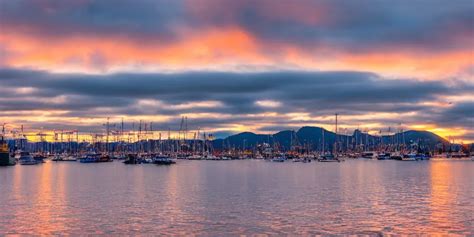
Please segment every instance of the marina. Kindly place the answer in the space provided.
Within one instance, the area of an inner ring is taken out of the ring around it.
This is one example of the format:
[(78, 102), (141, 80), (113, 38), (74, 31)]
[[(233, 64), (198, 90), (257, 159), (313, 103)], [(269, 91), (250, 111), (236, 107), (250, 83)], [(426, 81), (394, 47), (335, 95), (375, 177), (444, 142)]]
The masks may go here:
[(346, 236), (474, 236), (474, 127), (473, 0), (440, 1), (318, 0), (281, 1), (189, 0), (97, 0), (75, 1), (47, 0), (0, 0), (0, 236)]
[[(381, 130), (379, 135), (373, 135), (354, 130), (353, 135), (341, 134), (338, 128), (338, 115), (336, 112), (334, 123), (334, 133), (319, 127), (302, 127), (297, 131), (282, 131), (275, 134), (261, 135), (246, 132), (229, 136), (224, 139), (216, 139), (211, 133), (201, 132), (199, 128), (195, 131), (188, 130), (188, 117), (182, 117), (179, 130), (174, 132), (173, 138), (169, 128), (167, 138), (162, 138), (162, 132), (153, 130), (152, 122), (139, 121), (138, 130), (134, 130), (135, 125), (126, 130), (123, 118), (118, 129), (111, 129), (110, 118), (107, 118), (104, 134), (96, 133), (90, 135), (91, 140), (86, 140), (87, 136), (77, 130), (48, 133), (38, 132), (39, 141), (30, 141), (23, 131), (23, 126), (20, 127), (20, 132), (13, 130), (9, 133), (15, 135), (8, 137), (4, 124), (1, 136), (2, 160), (1, 165), (34, 165), (44, 163), (47, 159), (55, 162), (76, 161), (83, 163), (103, 163), (118, 160), (125, 164), (146, 164), (169, 165), (176, 164), (176, 160), (218, 160), (222, 161), (255, 159), (276, 162), (282, 162), (289, 161), (307, 163), (312, 161), (327, 162), (342, 162), (348, 159), (355, 159), (413, 161), (436, 159), (456, 159), (471, 160), (474, 153), (474, 144), (457, 144), (431, 133), (424, 131), (406, 131), (400, 130), (384, 136)], [(65, 142), (63, 137), (66, 133), (67, 137)], [(246, 140), (257, 140), (251, 143)], [(304, 137), (304, 133), (310, 133)]]

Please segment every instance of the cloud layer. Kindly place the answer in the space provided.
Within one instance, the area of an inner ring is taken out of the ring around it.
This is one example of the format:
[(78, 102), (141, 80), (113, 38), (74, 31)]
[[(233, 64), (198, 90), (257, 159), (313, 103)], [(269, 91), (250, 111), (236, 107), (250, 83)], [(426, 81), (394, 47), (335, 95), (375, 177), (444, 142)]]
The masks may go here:
[(1, 0), (0, 4), (2, 31), (0, 39), (0, 52), (4, 52), (1, 62), (4, 66), (41, 68), (56, 71), (112, 71), (144, 69), (149, 70), (202, 70), (264, 71), (273, 68), (300, 70), (352, 70), (369, 71), (392, 76), (415, 76), (427, 79), (433, 77), (442, 78), (460, 74), (464, 70), (472, 66), (472, 52), (474, 33), (474, 4), (469, 0), (462, 0), (447, 4), (443, 1), (401, 1), (393, 2), (367, 0), (355, 2), (345, 1), (249, 1), (193, 0), (171, 1), (166, 0), (154, 1), (143, 0), (133, 1), (98, 1), (86, 0), (70, 2), (52, 0), (42, 1), (11, 1)]
[[(407, 79), (387, 79), (373, 73), (344, 71), (313, 72), (287, 71), (255, 73), (205, 72), (193, 72), (166, 74), (160, 73), (122, 73), (102, 75), (78, 74), (57, 74), (43, 71), (11, 69), (3, 68), (0, 72), (3, 93), (0, 99), (1, 103), (0, 108), (7, 120), (27, 122), (32, 126), (44, 126), (43, 121), (70, 127), (84, 119), (90, 119), (90, 128), (96, 130), (101, 128), (100, 121), (107, 117), (119, 118), (125, 117), (136, 122), (143, 116), (164, 130), (178, 125), (180, 116), (188, 116), (194, 129), (201, 127), (209, 130), (236, 131), (240, 129), (261, 130), (282, 128), (310, 124), (330, 125), (332, 116), (335, 112), (342, 114), (342, 125), (352, 129), (359, 125), (366, 126), (370, 125), (372, 130), (399, 124), (428, 124), (450, 128), (460, 128), (464, 130), (471, 130), (474, 106), (469, 97), (474, 85), (456, 81), (445, 83)], [(48, 111), (53, 114), (36, 121), (28, 115)], [(451, 98), (463, 99), (455, 103), (451, 102)]]
[(116, 0), (42, 1), (0, 0), (0, 118), (7, 123), (52, 129), (60, 127), (100, 131), (105, 117), (124, 118), (128, 121), (153, 120), (161, 130), (178, 126), (180, 116), (188, 116), (193, 125), (224, 134), (247, 130), (265, 132), (305, 125), (322, 125), (329, 128), (335, 111), (343, 115), (342, 125), (352, 130), (359, 126), (375, 131), (387, 126), (430, 130), (442, 135), (473, 141), (473, 92), (474, 5), (471, 0), (449, 2), (438, 0), (423, 1), (329, 0), (274, 1), (190, 0), (138, 0), (134, 1)]

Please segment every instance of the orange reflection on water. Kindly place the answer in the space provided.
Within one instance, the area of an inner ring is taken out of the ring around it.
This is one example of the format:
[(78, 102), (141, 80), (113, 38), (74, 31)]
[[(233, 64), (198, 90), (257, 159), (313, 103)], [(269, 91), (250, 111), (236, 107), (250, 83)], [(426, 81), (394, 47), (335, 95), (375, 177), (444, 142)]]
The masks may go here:
[(431, 191), (431, 197), (430, 204), (431, 214), (430, 218), (431, 226), (435, 232), (445, 229), (453, 229), (455, 224), (452, 217), (452, 209), (457, 198), (453, 195), (449, 185), (456, 181), (453, 179), (453, 175), (448, 162), (438, 161), (433, 161), (430, 165)]
[[(24, 166), (16, 167), (15, 173), (13, 181), (15, 186), (14, 189), (14, 195), (17, 200), (20, 200), (20, 206), (16, 210), (14, 223), (18, 227), (20, 227), (19, 232), (23, 234), (36, 234), (40, 235), (51, 234), (58, 234), (65, 229), (65, 224), (60, 218), (64, 212), (64, 185), (62, 173), (60, 167), (53, 167), (57, 170), (53, 171), (51, 164), (44, 164), (36, 166)], [(25, 173), (35, 173), (33, 177), (38, 177), (36, 180), (32, 179), (27, 180), (23, 177), (30, 177)], [(31, 189), (32, 184), (37, 187)], [(58, 179), (53, 183), (52, 179)], [(52, 184), (56, 184), (55, 188)]]
[[(51, 164), (43, 164), (40, 170), (38, 168), (39, 176), (39, 184), (35, 198), (34, 196), (35, 215), (37, 219), (36, 221), (41, 224), (36, 225), (35, 232), (37, 234), (46, 234), (57, 233), (65, 228), (63, 221), (56, 221), (58, 217), (62, 212), (64, 206), (63, 202), (64, 198), (64, 181), (62, 176), (52, 177), (57, 172), (53, 172)], [(57, 184), (57, 187), (52, 187), (53, 183)], [(53, 177), (57, 179), (55, 182), (52, 182)], [(57, 171), (59, 167), (54, 167)]]

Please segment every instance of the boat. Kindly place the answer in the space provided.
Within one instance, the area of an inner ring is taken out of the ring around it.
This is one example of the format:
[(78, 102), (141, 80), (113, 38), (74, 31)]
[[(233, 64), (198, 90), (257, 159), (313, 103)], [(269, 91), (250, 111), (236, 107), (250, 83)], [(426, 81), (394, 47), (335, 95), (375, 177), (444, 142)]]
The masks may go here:
[(37, 163), (45, 163), (45, 160), (43, 160), (47, 158), (43, 155), (41, 154), (37, 154), (33, 156), (33, 159), (37, 161), (39, 162)]
[(402, 157), (402, 161), (417, 161), (418, 159), (418, 157), (416, 153), (411, 153), (407, 154)]
[(340, 162), (346, 160), (342, 157), (338, 157), (337, 152), (338, 151), (337, 146), (337, 139), (338, 131), (337, 127), (338, 121), (338, 115), (336, 112), (335, 117), (335, 134), (336, 138), (334, 143), (333, 152), (329, 153), (327, 153), (324, 151), (325, 147), (324, 136), (324, 130), (322, 130), (322, 138), (323, 142), (322, 147), (322, 152), (319, 157), (318, 160), (318, 162)]
[(318, 158), (318, 162), (340, 162), (340, 160), (335, 156), (333, 155), (335, 154), (330, 153), (328, 154), (323, 154)]
[(14, 157), (10, 156), (9, 149), (7, 142), (5, 141), (3, 135), (0, 141), (0, 166), (11, 166), (16, 164), (16, 161)]
[(153, 156), (155, 155), (151, 154), (141, 154), (143, 155), (139, 155), (138, 158), (142, 164), (152, 164), (154, 163)]
[(387, 160), (391, 159), (391, 154), (387, 152), (384, 152), (377, 154), (377, 159), (380, 160)]
[(43, 163), (43, 162), (40, 161), (35, 159), (34, 158), (29, 152), (25, 152), (23, 151), (19, 153), (18, 161), (20, 165), (35, 165)]
[(122, 163), (127, 164), (139, 164), (141, 163), (141, 159), (138, 158), (137, 155), (133, 154), (128, 154), (127, 157), (127, 159)]
[(363, 152), (361, 155), (361, 158), (370, 159), (378, 159), (377, 154), (376, 152), (369, 151), (365, 151), (367, 152)]
[(64, 157), (63, 155), (55, 154), (53, 158), (52, 157), (51, 161), (56, 161), (54, 162), (59, 161), (63, 161)]
[(212, 154), (206, 154), (205, 156), (204, 154), (204, 159), (207, 160), (219, 160), (219, 157), (216, 156)]
[(278, 155), (274, 156), (271, 160), (273, 162), (285, 162), (286, 160), (286, 158), (282, 155)]
[(286, 159), (283, 157), (275, 157), (270, 160), (273, 162), (284, 162)]
[(50, 160), (58, 162), (59, 161), (77, 161), (77, 158), (76, 157), (72, 155), (63, 154), (61, 155), (57, 154)]
[(454, 152), (450, 154), (450, 158), (457, 159), (465, 158), (469, 156), (465, 154), (459, 151), (460, 152)]
[(171, 157), (165, 156), (160, 155), (153, 158), (153, 163), (159, 165), (169, 165), (174, 164), (177, 162), (170, 158)]
[(418, 154), (417, 158), (420, 160), (429, 160), (431, 159), (431, 155), (427, 154)]
[(109, 155), (100, 155), (98, 161), (96, 162), (111, 162), (113, 161)]
[(398, 152), (394, 152), (392, 153), (390, 158), (394, 160), (402, 160), (403, 156), (400, 152), (396, 151)]
[(192, 155), (187, 157), (188, 160), (201, 160), (203, 157), (199, 155), (195, 154)]
[(80, 163), (97, 163), (99, 161), (100, 155), (98, 154), (92, 153), (88, 153), (90, 154), (87, 154), (83, 157), (79, 159)]
[(71, 155), (68, 156), (62, 159), (64, 160), (61, 161), (75, 161), (73, 162), (77, 161), (77, 158), (75, 156)]
[(118, 160), (124, 160), (128, 159), (128, 156), (124, 155), (125, 154), (121, 154), (114, 157), (114, 158)]

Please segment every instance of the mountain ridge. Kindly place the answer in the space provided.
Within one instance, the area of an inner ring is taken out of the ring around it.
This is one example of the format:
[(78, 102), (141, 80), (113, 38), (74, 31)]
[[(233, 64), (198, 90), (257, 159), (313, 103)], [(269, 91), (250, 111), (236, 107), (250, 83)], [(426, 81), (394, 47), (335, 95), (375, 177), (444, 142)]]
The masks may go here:
[[(336, 134), (321, 127), (309, 126), (304, 126), (296, 130), (284, 130), (271, 134), (259, 134), (251, 132), (243, 132), (219, 139), (213, 140), (213, 145), (215, 149), (231, 148), (242, 149), (249, 149), (263, 143), (267, 143), (271, 145), (277, 145), (284, 150), (288, 150), (293, 146), (307, 147), (312, 150), (317, 150), (322, 148), (323, 141), (324, 139), (325, 149), (331, 149), (336, 140)], [(428, 131), (420, 130), (410, 130), (389, 135), (377, 136), (365, 133), (357, 129), (350, 135), (337, 134), (337, 139), (339, 146), (346, 147), (353, 147), (356, 145), (361, 145), (376, 146), (382, 144), (408, 144), (416, 142), (432, 148), (439, 144), (449, 144), (447, 140), (436, 134)]]

